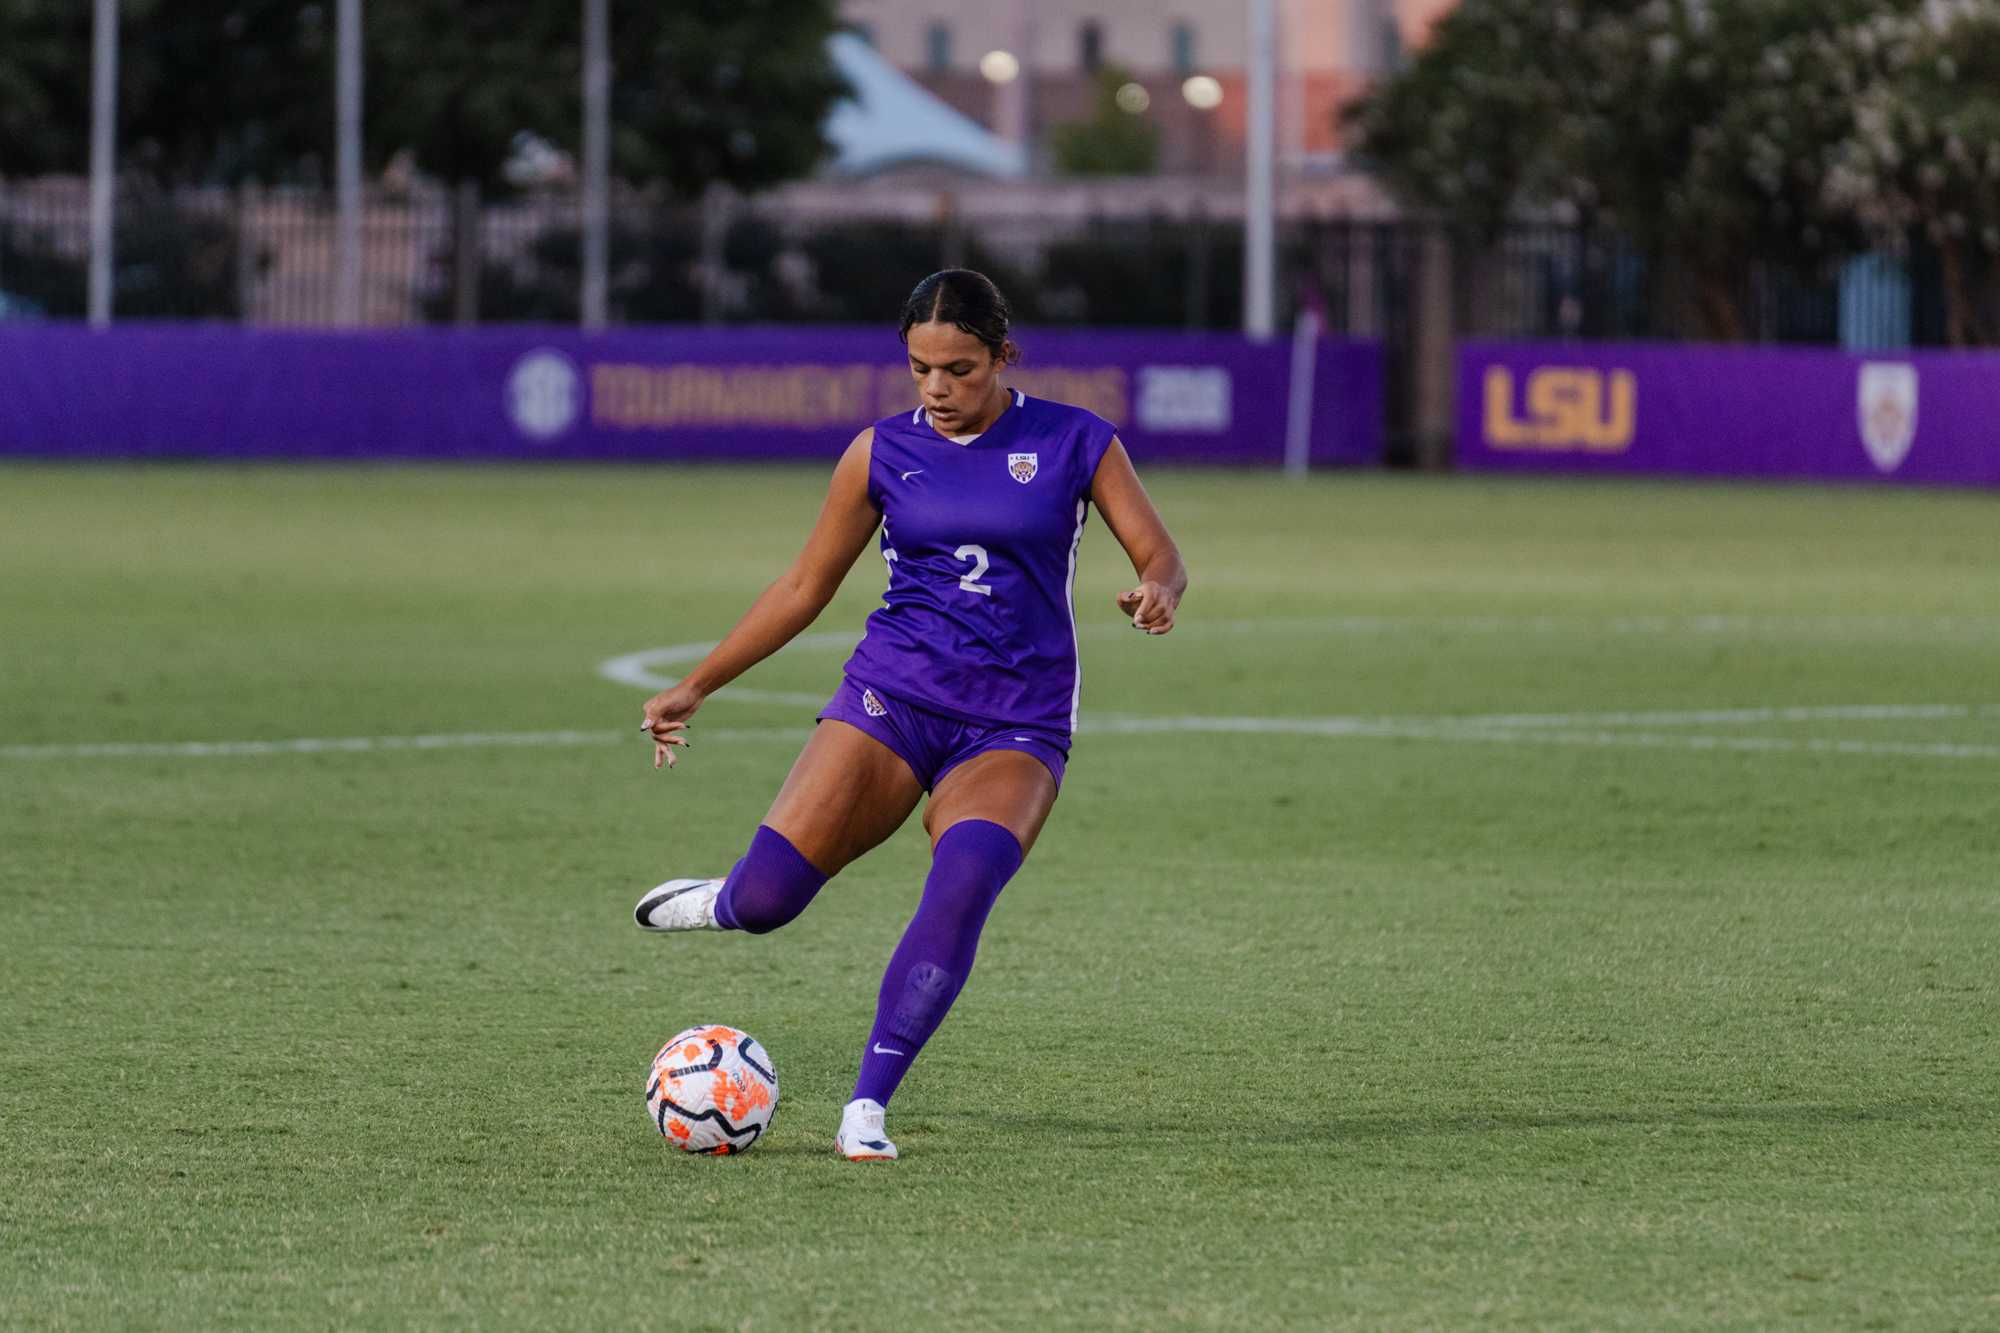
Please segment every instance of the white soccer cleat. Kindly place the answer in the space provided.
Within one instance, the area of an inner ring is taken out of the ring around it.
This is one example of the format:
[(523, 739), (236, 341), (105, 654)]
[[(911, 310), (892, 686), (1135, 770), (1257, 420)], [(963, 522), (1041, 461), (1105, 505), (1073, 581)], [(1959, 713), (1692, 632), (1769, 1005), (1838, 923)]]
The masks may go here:
[(871, 1099), (856, 1099), (845, 1106), (836, 1142), (837, 1149), (851, 1161), (895, 1161), (898, 1155), (896, 1145), (887, 1139), (884, 1130), (885, 1107)]
[(715, 918), (715, 905), (725, 881), (718, 879), (675, 879), (664, 882), (648, 892), (637, 904), (634, 915), (636, 924), (642, 929), (658, 932), (724, 929)]

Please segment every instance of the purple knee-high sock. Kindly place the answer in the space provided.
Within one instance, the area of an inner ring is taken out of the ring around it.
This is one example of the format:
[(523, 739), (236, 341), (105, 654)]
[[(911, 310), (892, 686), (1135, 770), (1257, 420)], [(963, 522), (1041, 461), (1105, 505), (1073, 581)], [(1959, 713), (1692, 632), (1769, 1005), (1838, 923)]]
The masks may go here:
[(812, 865), (785, 837), (769, 827), (760, 824), (745, 855), (735, 865), (715, 903), (716, 921), (725, 928), (759, 934), (778, 929), (802, 913), (829, 877)]
[(971, 971), (981, 929), (999, 893), (1022, 863), (1024, 853), (1016, 837), (1003, 826), (986, 820), (967, 820), (951, 826), (938, 840), (920, 904), (890, 960), (881, 985), (876, 1016), (852, 1097), (887, 1104), (915, 1057), (944, 1018)]

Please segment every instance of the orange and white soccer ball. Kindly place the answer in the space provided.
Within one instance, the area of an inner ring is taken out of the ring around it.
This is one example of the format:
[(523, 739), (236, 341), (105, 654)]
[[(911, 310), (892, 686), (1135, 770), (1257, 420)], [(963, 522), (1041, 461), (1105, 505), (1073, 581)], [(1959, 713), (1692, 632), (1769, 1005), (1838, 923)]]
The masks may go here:
[(654, 1058), (646, 1089), (647, 1115), (667, 1143), (687, 1153), (722, 1155), (744, 1152), (755, 1144), (771, 1123), (779, 1097), (778, 1075), (768, 1054), (749, 1034), (721, 1024), (689, 1028), (669, 1040)]

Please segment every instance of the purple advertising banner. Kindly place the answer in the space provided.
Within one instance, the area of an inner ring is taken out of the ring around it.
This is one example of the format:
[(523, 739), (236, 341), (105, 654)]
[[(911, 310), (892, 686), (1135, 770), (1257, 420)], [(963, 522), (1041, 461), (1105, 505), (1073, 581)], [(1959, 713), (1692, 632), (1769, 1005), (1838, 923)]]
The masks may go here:
[[(630, 328), (587, 336), (573, 329), (528, 327), (362, 332), (247, 330), (231, 326), (130, 325), (99, 332), (63, 322), (0, 325), (0, 456), (532, 460), (831, 459), (865, 424), (916, 404), (915, 391), (892, 328)], [(1084, 406), (1111, 420), (1138, 461), (1274, 465), (1283, 456), (1293, 348), (1284, 340), (1260, 344), (1235, 336), (1050, 331), (1023, 335), (1028, 359), (1005, 379), (1030, 394)], [(1309, 457), (1319, 464), (1375, 463), (1382, 455), (1382, 359), (1379, 344), (1321, 339), (1316, 349)]]
[(1460, 347), (1458, 370), (1458, 462), (1463, 469), (1869, 481), (1982, 486), (2000, 486), (2000, 355), (1947, 352), (1846, 353), (1837, 350), (1621, 343), (1472, 343)]

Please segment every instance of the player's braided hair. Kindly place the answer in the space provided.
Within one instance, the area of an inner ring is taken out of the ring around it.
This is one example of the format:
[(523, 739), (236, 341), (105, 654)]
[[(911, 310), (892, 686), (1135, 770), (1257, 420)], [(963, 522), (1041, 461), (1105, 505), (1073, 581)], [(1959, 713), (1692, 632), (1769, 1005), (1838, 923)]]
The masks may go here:
[(1020, 349), (1009, 337), (1011, 313), (1007, 300), (994, 283), (982, 273), (967, 269), (948, 269), (930, 275), (919, 282), (905, 302), (900, 317), (899, 335), (907, 344), (909, 330), (918, 323), (933, 322), (952, 324), (978, 339), (996, 358), (1012, 363), (1020, 360)]

